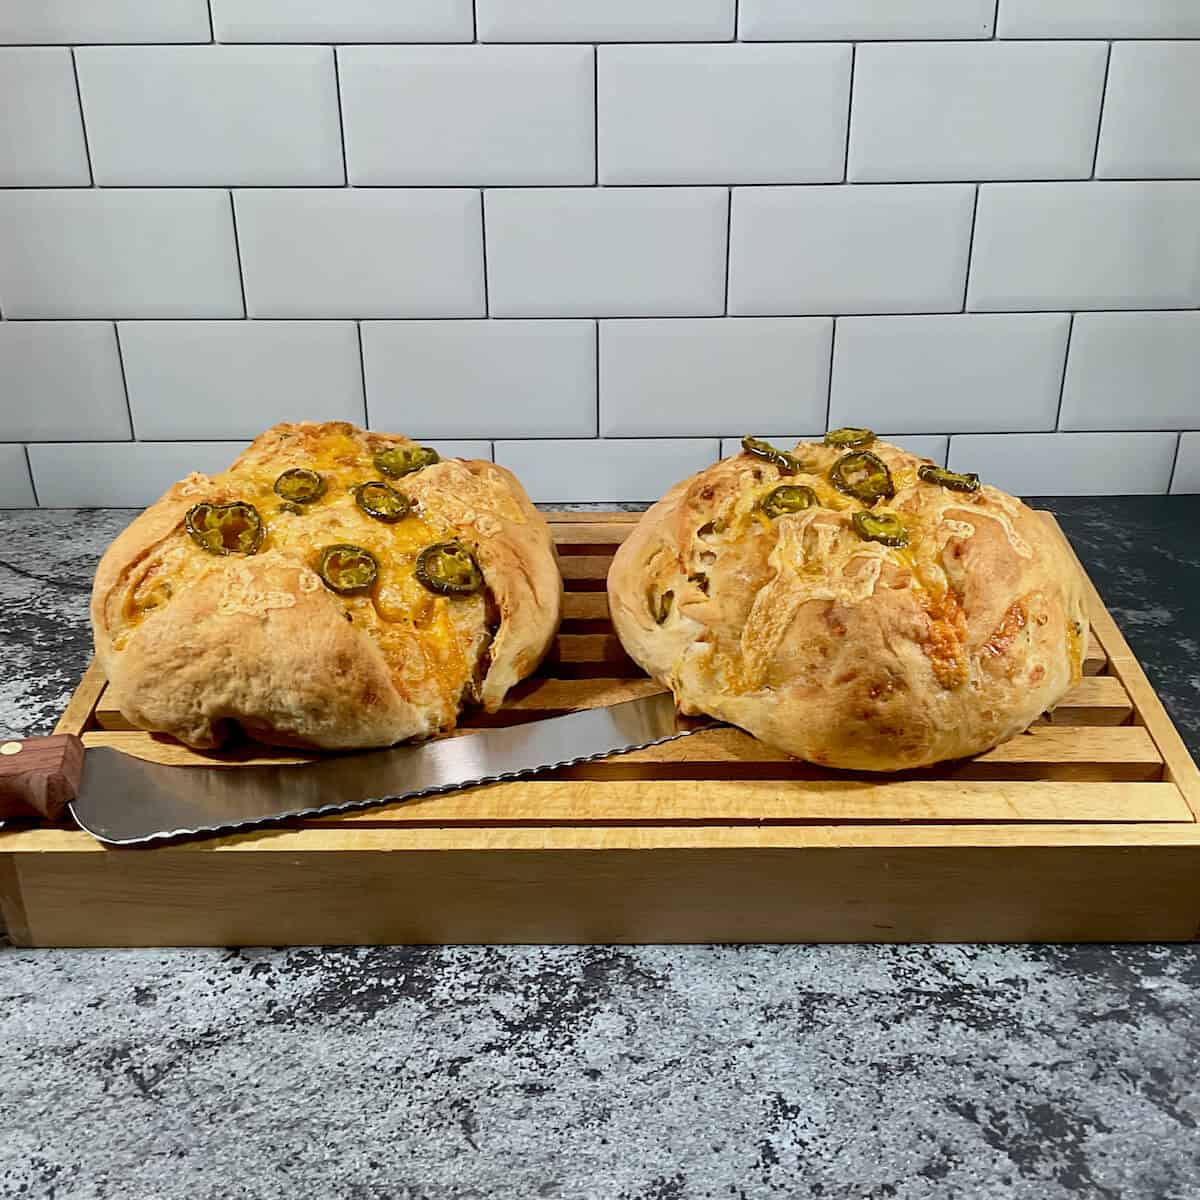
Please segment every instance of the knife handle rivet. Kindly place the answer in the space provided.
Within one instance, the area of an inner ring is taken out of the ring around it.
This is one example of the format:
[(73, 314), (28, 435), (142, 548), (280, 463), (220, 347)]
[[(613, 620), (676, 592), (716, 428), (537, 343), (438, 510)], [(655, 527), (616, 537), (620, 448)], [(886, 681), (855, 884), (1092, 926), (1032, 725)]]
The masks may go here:
[(15, 755), (21, 752), (23, 748), (21, 743), (16, 741), (10, 741), (0, 745), (0, 755), (10, 756)]

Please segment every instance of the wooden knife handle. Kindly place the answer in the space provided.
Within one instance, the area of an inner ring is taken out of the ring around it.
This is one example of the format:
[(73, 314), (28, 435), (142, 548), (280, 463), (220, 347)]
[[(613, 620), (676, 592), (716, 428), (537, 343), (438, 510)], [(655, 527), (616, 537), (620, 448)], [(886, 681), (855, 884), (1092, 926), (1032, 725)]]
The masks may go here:
[(76, 796), (81, 778), (84, 748), (80, 739), (73, 735), (56, 735), (22, 740), (0, 741), (0, 817), (40, 817), (58, 821), (66, 804)]

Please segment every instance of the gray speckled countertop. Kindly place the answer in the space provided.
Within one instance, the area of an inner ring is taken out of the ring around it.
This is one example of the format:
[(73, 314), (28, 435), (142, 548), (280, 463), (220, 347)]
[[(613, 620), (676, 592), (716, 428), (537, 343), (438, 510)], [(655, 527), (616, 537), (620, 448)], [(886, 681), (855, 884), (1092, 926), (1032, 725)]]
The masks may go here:
[[(1095, 945), (1010, 947), (932, 946), (563, 947), (0, 952), (0, 1197), (106, 1200), (224, 1200), (243, 1197), (402, 1200), (496, 1197), (637, 1200), (727, 1197), (1048, 1200), (1068, 1196), (1188, 1200), (1200, 1194), (1200, 947)], [(1044, 501), (1057, 513), (1189, 744), (1200, 751), (1200, 497)], [(0, 735), (46, 733), (67, 699), (89, 654), (86, 599), (96, 556), (129, 518), (128, 512), (0, 512)]]

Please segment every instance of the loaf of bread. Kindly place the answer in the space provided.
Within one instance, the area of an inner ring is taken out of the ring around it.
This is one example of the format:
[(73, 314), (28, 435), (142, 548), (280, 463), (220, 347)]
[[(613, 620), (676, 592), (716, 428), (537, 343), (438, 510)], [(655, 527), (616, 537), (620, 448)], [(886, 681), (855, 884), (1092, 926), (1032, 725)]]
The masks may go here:
[(673, 690), (681, 711), (725, 720), (799, 758), (832, 767), (892, 772), (983, 752), (1029, 726), (1078, 680), (1088, 632), (1081, 578), (1067, 547), (1041, 517), (1012, 496), (875, 439), (868, 430), (838, 430), (823, 443), (801, 443), (788, 453), (748, 437), (744, 450), (674, 486), (643, 518), (613, 559), (608, 586), (614, 626), (628, 653), (651, 675)]
[(212, 477), (193, 473), (138, 516), (107, 550), (96, 572), (91, 609), (97, 656), (124, 717), (140, 728), (169, 733), (197, 748), (216, 746), (237, 728), (266, 743), (333, 749), (376, 747), (452, 729), (464, 703), (497, 709), (510, 687), (537, 667), (560, 623), (562, 587), (550, 530), (513, 475), (490, 462), (446, 459), (406, 438), (370, 432), (340, 422), (281, 424), (259, 436), (228, 470)]

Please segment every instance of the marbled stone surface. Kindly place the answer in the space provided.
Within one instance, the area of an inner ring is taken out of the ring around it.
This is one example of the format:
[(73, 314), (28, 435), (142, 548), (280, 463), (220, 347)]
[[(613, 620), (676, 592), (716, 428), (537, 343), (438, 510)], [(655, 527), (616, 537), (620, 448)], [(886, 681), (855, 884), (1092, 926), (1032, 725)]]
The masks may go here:
[[(113, 1200), (223, 1200), (243, 1197), (402, 1200), (496, 1197), (635, 1200), (735, 1197), (1047, 1200), (1070, 1196), (1187, 1200), (1200, 1194), (1200, 950), (1191, 946), (712, 946), (0, 952), (0, 1197)], [(1200, 737), (1200, 497), (1046, 501), (1060, 518), (1195, 754)], [(0, 736), (48, 731), (88, 657), (87, 594), (94, 561), (129, 513), (0, 512)]]

